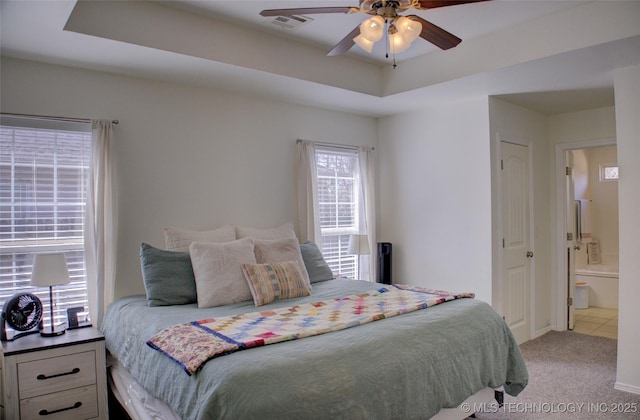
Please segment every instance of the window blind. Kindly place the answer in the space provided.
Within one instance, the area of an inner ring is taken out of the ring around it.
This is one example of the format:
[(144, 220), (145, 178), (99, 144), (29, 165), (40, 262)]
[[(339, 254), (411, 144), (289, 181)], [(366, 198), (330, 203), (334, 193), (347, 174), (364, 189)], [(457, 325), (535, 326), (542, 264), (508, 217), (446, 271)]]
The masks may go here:
[(8, 119), (3, 117), (0, 126), (0, 304), (4, 305), (5, 301), (17, 292), (35, 293), (43, 303), (45, 325), (50, 325), (48, 288), (35, 288), (30, 286), (33, 258), (36, 253), (53, 252), (65, 252), (71, 280), (70, 284), (53, 287), (56, 306), (54, 310), (55, 325), (66, 321), (66, 308), (79, 306), (88, 307), (87, 288), (85, 273), (83, 232), (86, 188), (90, 165), (91, 145), (90, 124), (62, 124), (33, 119)]
[(356, 278), (358, 271), (358, 261), (357, 256), (348, 254), (349, 235), (358, 233), (359, 196), (359, 176), (358, 159), (355, 152), (336, 148), (323, 148), (316, 149), (316, 164), (318, 180), (318, 198), (320, 227), (322, 238), (322, 254), (333, 272), (351, 278)]

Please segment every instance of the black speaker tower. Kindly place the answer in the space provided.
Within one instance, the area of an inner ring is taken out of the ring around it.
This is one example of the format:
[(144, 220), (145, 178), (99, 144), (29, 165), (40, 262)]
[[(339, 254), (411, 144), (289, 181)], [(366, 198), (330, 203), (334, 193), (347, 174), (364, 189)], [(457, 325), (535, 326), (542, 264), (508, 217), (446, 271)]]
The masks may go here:
[(378, 265), (377, 268), (377, 282), (390, 285), (392, 284), (391, 272), (392, 274), (392, 244), (388, 242), (379, 242), (377, 245)]

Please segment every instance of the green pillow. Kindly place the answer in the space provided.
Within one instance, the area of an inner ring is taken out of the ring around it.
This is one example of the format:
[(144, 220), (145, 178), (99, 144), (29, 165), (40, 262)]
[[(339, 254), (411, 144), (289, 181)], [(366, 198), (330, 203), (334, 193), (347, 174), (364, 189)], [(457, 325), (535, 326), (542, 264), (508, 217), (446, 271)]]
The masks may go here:
[(309, 276), (310, 282), (313, 283), (334, 279), (332, 271), (326, 262), (318, 246), (313, 242), (308, 241), (300, 245), (300, 249), (305, 266)]
[(167, 251), (153, 247), (143, 242), (140, 248), (140, 259), (143, 278), (147, 299), (148, 306), (160, 306), (188, 304), (197, 302), (196, 283), (189, 253), (183, 252)]

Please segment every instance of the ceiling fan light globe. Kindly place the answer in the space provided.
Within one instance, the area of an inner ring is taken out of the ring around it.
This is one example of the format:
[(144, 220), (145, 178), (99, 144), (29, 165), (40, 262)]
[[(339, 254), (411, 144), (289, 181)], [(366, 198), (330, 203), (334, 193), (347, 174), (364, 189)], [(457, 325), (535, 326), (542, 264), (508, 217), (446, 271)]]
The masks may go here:
[(400, 33), (404, 33), (407, 29), (410, 24), (410, 19), (407, 18), (403, 16), (399, 16), (394, 20), (393, 24), (397, 29)]
[(371, 53), (373, 48), (374, 42), (370, 41), (367, 39), (361, 34), (356, 37), (353, 39), (354, 43), (364, 50), (369, 53)]
[(401, 16), (396, 20), (395, 25), (399, 32), (408, 43), (410, 43), (417, 39), (420, 34), (422, 30), (422, 24), (409, 18)]
[(360, 32), (363, 37), (370, 41), (374, 43), (382, 39), (384, 32), (384, 28), (385, 22), (382, 16), (377, 15), (373, 17), (362, 22), (360, 26)]
[(401, 53), (408, 49), (411, 43), (406, 40), (399, 31), (393, 34), (389, 34), (389, 42), (390, 52), (394, 54)]

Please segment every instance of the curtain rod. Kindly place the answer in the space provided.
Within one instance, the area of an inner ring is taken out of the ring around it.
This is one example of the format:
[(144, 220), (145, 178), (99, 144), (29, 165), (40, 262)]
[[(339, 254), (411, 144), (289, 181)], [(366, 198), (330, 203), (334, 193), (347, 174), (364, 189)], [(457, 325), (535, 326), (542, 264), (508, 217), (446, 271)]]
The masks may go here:
[[(315, 142), (311, 142), (316, 145), (321, 146), (325, 146), (337, 148), (342, 148), (350, 150), (358, 150), (358, 146), (348, 145), (339, 144), (335, 143)], [(303, 139), (297, 139), (296, 144), (300, 143), (305, 140)], [(375, 147), (371, 147), (372, 150), (375, 150)]]
[[(66, 122), (85, 123), (90, 123), (92, 119), (73, 118), (53, 116), (33, 115), (27, 114), (5, 113), (0, 114), (4, 116), (24, 117), (33, 118), (37, 118), (51, 120)], [(112, 123), (117, 125), (120, 122), (117, 120), (112, 120)]]

